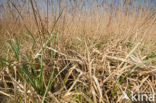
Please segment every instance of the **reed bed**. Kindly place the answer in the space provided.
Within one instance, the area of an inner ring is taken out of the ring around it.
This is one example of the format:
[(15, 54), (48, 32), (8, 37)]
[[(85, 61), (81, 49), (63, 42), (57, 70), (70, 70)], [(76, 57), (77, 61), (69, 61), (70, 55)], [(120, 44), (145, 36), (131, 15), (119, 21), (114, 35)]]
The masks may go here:
[(22, 1), (14, 0), (6, 0), (1, 2), (0, 7), (0, 68), (0, 103), (18, 103), (80, 103), (125, 103), (138, 102), (135, 101), (123, 99), (123, 93), (127, 93), (129, 97), (131, 92), (138, 93), (151, 93), (155, 94), (156, 88), (156, 18), (156, 10), (153, 2), (149, 0), (144, 0), (141, 2), (138, 0), (20, 0)]

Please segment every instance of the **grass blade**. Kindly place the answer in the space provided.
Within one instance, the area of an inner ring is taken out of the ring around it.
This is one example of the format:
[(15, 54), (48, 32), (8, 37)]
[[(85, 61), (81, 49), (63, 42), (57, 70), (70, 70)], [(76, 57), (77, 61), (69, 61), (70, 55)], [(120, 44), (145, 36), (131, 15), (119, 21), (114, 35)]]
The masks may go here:
[(66, 65), (55, 77), (56, 78), (53, 78), (54, 74), (54, 72), (52, 72), (47, 86), (46, 89), (46, 91), (45, 92), (41, 103), (44, 103), (45, 97), (50, 87), (57, 77), (68, 67), (70, 63)]

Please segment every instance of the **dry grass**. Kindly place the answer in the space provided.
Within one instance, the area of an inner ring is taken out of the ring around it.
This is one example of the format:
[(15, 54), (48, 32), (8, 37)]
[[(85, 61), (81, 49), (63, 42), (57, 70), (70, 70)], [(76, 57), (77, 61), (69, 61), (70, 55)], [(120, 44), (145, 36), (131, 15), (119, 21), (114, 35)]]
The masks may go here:
[(130, 5), (128, 0), (124, 4), (119, 3), (117, 7), (111, 5), (116, 5), (112, 1), (110, 5), (104, 3), (100, 5), (95, 1), (91, 1), (92, 5), (88, 5), (88, 3), (82, 0), (77, 1), (67, 2), (60, 0), (57, 2), (53, 2), (49, 0), (41, 1), (36, 2), (32, 0), (24, 0), (20, 2), (16, 2), (16, 0), (7, 0), (3, 4), (5, 8), (1, 8), (2, 17), (0, 20), (0, 43), (2, 44), (0, 47), (0, 98), (3, 102), (36, 103), (40, 102), (45, 103), (88, 103), (124, 103), (122, 96), (123, 91), (130, 95), (130, 91), (145, 93), (156, 93), (156, 34), (156, 18), (155, 7), (153, 10), (148, 4), (146, 8), (142, 5), (136, 5), (132, 0)]

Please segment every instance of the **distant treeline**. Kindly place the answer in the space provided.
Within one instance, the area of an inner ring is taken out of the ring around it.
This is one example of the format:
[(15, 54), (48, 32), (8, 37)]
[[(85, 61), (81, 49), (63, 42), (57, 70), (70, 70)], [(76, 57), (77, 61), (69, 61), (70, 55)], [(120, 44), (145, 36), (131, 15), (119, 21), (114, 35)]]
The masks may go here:
[[(44, 13), (48, 11), (50, 14), (55, 12), (56, 13), (60, 12), (64, 9), (68, 10), (71, 12), (83, 12), (81, 11), (90, 12), (101, 10), (108, 10), (119, 9), (125, 11), (130, 10), (130, 11), (135, 8), (136, 9), (147, 9), (145, 8), (155, 9), (156, 5), (156, 0), (32, 0), (34, 2), (34, 6), (38, 8), (40, 11), (40, 13)], [(22, 14), (22, 12), (27, 13), (31, 11), (31, 7), (30, 2), (31, 0), (1, 0), (0, 3), (0, 14), (1, 18), (4, 16), (6, 11), (13, 12), (13, 10), (18, 9)]]

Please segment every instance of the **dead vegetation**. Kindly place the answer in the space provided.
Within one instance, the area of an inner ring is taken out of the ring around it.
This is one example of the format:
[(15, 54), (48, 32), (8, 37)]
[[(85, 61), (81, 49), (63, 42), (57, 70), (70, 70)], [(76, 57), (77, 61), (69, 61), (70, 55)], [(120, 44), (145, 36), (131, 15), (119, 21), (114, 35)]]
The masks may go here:
[(0, 23), (0, 43), (2, 44), (0, 47), (0, 98), (3, 102), (36, 103), (40, 102), (45, 103), (114, 103), (125, 103), (122, 97), (124, 92), (130, 95), (131, 92), (138, 93), (155, 93), (156, 89), (156, 30), (156, 16), (155, 9), (150, 6), (151, 2), (145, 1), (141, 4), (137, 1), (125, 0), (119, 0), (118, 5), (116, 0), (109, 1), (105, 0), (78, 0), (55, 0), (21, 0), (20, 2), (17, 0), (6, 0), (1, 4), (0, 9), (1, 14)]

